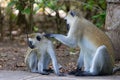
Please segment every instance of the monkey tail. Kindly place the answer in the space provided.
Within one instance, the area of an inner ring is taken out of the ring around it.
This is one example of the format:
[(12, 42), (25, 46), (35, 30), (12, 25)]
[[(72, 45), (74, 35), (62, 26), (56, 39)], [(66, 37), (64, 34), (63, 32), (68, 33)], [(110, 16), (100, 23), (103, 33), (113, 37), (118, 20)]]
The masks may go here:
[(28, 47), (26, 52), (24, 62), (27, 63), (27, 59), (28, 57), (34, 49), (32, 49)]

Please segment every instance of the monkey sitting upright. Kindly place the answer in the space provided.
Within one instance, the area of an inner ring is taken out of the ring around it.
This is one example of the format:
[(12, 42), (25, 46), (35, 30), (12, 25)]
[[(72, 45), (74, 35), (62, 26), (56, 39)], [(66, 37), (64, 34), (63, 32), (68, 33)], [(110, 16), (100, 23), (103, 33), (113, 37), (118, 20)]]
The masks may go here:
[[(91, 76), (104, 75), (108, 75), (113, 74), (114, 70), (113, 71), (114, 63), (114, 53), (112, 44), (110, 40), (106, 34), (99, 29), (93, 24), (81, 16), (79, 12), (74, 10), (70, 10), (65, 18), (67, 25), (67, 29), (69, 29), (67, 36), (60, 34), (47, 34), (44, 36), (48, 37), (52, 37), (56, 39), (66, 45), (70, 47), (74, 47), (74, 48), (78, 46), (80, 48), (80, 52), (79, 57), (77, 63), (77, 68), (76, 70), (71, 72), (70, 74), (73, 74), (77, 76)], [(84, 71), (81, 70), (82, 67), (84, 67)]]
[(25, 58), (25, 62), (28, 67), (29, 68), (31, 72), (37, 72), (44, 75), (48, 75), (49, 73), (46, 71), (44, 70), (47, 70), (51, 60), (52, 58), (52, 62), (54, 70), (56, 74), (56, 75), (61, 76), (65, 75), (64, 74), (59, 72), (59, 68), (57, 60), (55, 54), (55, 50), (53, 45), (52, 42), (45, 37), (44, 38), (44, 34), (36, 33), (32, 33), (34, 34), (29, 35), (28, 43), (30, 48), (28, 48), (26, 57)]

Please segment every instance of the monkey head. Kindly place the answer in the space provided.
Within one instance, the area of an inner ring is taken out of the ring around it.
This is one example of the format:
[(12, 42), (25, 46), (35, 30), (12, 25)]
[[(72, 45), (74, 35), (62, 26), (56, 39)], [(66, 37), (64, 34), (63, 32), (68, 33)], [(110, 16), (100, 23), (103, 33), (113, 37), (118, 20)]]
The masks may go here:
[(64, 18), (67, 24), (67, 29), (69, 30), (70, 27), (74, 24), (75, 24), (76, 20), (77, 22), (79, 18), (82, 18), (81, 14), (79, 10), (73, 10), (69, 11), (65, 18)]
[(29, 37), (28, 40), (28, 46), (32, 49), (38, 47), (39, 44), (42, 39), (43, 39), (44, 35), (44, 34), (37, 33), (33, 33), (27, 36)]
[[(74, 17), (75, 19), (75, 13), (74, 15), (72, 11), (69, 11), (65, 18), (64, 18), (66, 22), (67, 25), (66, 26), (68, 31), (70, 27), (73, 23)], [(71, 15), (71, 13), (72, 13), (72, 14)]]

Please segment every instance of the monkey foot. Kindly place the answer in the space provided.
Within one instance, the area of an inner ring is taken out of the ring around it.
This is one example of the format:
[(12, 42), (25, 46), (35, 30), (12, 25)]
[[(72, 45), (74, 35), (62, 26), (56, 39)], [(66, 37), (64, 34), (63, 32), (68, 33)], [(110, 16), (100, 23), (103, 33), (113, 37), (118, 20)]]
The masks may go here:
[(40, 72), (40, 74), (45, 75), (49, 75), (49, 73), (47, 72)]
[(53, 37), (52, 34), (44, 34), (45, 37), (50, 38), (48, 37)]
[(84, 76), (84, 71), (80, 71), (76, 73), (75, 72), (75, 76)]
[(70, 75), (74, 75), (79, 72), (81, 72), (81, 69), (76, 69), (74, 70), (69, 72), (68, 74)]
[(68, 73), (69, 75), (73, 75), (77, 72), (75, 70)]
[(84, 71), (80, 71), (76, 73), (75, 76), (97, 76), (97, 74), (93, 74), (89, 72)]
[(44, 69), (43, 71), (51, 73), (54, 73), (54, 70), (52, 69)]

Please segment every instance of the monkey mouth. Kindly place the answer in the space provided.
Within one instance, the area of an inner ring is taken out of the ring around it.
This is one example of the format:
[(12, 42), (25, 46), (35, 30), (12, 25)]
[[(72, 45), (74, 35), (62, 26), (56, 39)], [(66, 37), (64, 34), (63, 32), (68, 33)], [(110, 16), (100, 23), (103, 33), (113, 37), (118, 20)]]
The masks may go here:
[(71, 25), (67, 24), (66, 25), (67, 30), (69, 30), (70, 26)]
[(32, 45), (30, 45), (32, 46), (29, 45), (30, 48), (33, 49), (36, 47)]
[(28, 45), (31, 49), (35, 48), (35, 46), (31, 44), (28, 44)]
[(35, 46), (31, 44), (33, 43), (30, 41), (28, 41), (28, 45), (31, 49), (35, 48)]

